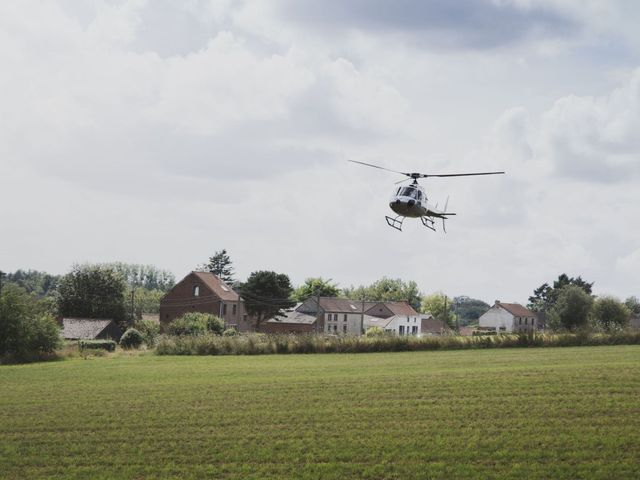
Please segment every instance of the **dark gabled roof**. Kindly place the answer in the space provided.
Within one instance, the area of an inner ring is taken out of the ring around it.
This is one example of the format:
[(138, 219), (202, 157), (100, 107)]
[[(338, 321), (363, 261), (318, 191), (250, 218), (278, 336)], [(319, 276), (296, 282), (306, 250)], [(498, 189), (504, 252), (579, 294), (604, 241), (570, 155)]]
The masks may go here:
[(409, 303), (405, 302), (382, 302), (394, 315), (401, 316), (418, 316), (419, 314)]
[(297, 324), (306, 324), (310, 325), (316, 322), (316, 317), (305, 313), (293, 310), (294, 311), (287, 311), (281, 316), (267, 320), (268, 323)]
[(68, 318), (63, 318), (63, 323), (62, 336), (66, 339), (83, 339), (87, 340), (97, 338), (104, 329), (108, 327), (112, 320), (106, 319), (90, 319)]
[[(349, 313), (362, 313), (362, 301), (341, 298), (333, 297), (320, 297), (320, 307), (326, 312)], [(365, 301), (365, 310), (367, 305)]]
[(536, 316), (535, 312), (529, 310), (523, 306), (519, 304), (515, 303), (508, 303), (496, 302), (496, 305), (501, 307), (513, 315), (517, 317), (534, 317)]
[(238, 301), (239, 297), (237, 293), (221, 279), (212, 273), (208, 272), (195, 271), (191, 273), (200, 280), (221, 299), (227, 301)]
[(370, 328), (375, 326), (384, 329), (393, 321), (394, 317), (390, 317), (386, 318), (377, 317), (365, 314), (364, 316), (363, 323), (365, 328)]

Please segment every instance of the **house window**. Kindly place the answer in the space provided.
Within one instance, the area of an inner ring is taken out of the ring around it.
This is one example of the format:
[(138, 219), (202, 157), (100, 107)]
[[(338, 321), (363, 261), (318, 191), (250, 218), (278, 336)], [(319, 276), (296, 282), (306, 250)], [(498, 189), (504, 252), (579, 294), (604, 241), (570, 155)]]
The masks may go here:
[(327, 332), (330, 333), (331, 331), (331, 325), (327, 324)]
[(344, 314), (343, 319), (344, 322), (348, 321), (347, 320), (347, 314)]
[(246, 322), (247, 320), (247, 316), (248, 318), (247, 314), (244, 314), (243, 317), (243, 321)]
[(414, 335), (415, 335), (418, 333), (418, 329), (417, 326), (412, 326), (412, 332), (410, 332)]
[(227, 313), (227, 304), (223, 304), (223, 308), (222, 313), (224, 317)]
[(333, 326), (334, 332), (337, 332), (337, 324), (334, 324)]
[(193, 288), (193, 296), (199, 296), (199, 285), (195, 285)]
[(521, 325), (522, 323), (522, 318), (519, 318), (518, 321), (519, 323), (517, 324)]
[(337, 322), (338, 320), (338, 314), (334, 314), (333, 320)]
[(234, 304), (232, 306), (232, 315), (236, 315), (237, 311), (237, 306), (238, 305)]
[(345, 333), (346, 335), (347, 331), (347, 325), (345, 325), (347, 324), (343, 325), (343, 333)]
[(525, 318), (525, 325), (529, 324), (528, 323), (528, 318)]
[(400, 325), (399, 328), (399, 335), (404, 335), (405, 329), (404, 325)]

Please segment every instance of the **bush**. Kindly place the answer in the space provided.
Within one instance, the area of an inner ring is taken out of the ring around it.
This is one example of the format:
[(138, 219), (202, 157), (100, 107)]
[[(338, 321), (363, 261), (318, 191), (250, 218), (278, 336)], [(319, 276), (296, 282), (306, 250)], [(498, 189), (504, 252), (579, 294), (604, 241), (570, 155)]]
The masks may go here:
[(531, 332), (527, 333), (479, 336), (435, 336), (423, 337), (387, 335), (370, 337), (314, 335), (275, 335), (253, 334), (232, 336), (207, 334), (196, 336), (161, 336), (155, 352), (161, 355), (247, 355), (309, 353), (351, 353), (439, 350), (499, 348), (548, 347), (599, 345), (640, 344), (640, 333), (622, 332), (611, 334), (595, 334), (587, 332), (581, 332), (574, 334), (543, 334)]
[(120, 346), (126, 349), (139, 348), (144, 341), (144, 337), (139, 331), (134, 328), (129, 328), (123, 335), (120, 340)]
[(2, 290), (0, 297), (0, 356), (7, 355), (19, 360), (35, 357), (41, 354), (52, 353), (61, 343), (59, 328), (51, 314), (47, 313), (37, 298), (16, 285), (8, 284)]
[(160, 327), (158, 323), (151, 320), (142, 320), (135, 323), (134, 328), (142, 334), (144, 343), (149, 347), (155, 346), (158, 337), (160, 333)]
[(377, 337), (384, 336), (385, 334), (384, 330), (380, 327), (376, 326), (372, 326), (374, 327), (371, 327), (365, 331), (365, 337)]
[[(216, 316), (212, 315), (207, 315), (206, 326), (207, 324), (207, 330), (212, 333), (219, 335), (223, 334), (225, 328), (224, 321), (220, 318)], [(233, 330), (235, 329), (230, 329)]]
[(115, 351), (117, 345), (115, 341), (111, 340), (81, 340), (79, 343), (80, 350), (91, 349), (101, 350), (105, 350), (111, 352)]
[(236, 329), (234, 328), (226, 328), (222, 333), (223, 336), (228, 337), (239, 335)]
[(186, 335), (202, 335), (209, 332), (219, 335), (223, 333), (224, 327), (224, 323), (220, 318), (210, 314), (195, 312), (189, 312), (171, 322), (168, 327), (168, 332), (173, 335), (181, 336)]

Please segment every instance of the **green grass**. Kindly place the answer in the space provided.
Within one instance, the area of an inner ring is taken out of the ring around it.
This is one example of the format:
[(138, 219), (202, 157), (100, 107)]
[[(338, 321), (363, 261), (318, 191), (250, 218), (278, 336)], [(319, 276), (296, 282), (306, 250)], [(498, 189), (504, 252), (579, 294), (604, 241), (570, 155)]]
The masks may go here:
[(551, 349), (516, 349), (321, 355), (194, 357), (114, 356), (0, 367), (0, 478), (414, 478), (640, 478), (640, 345)]

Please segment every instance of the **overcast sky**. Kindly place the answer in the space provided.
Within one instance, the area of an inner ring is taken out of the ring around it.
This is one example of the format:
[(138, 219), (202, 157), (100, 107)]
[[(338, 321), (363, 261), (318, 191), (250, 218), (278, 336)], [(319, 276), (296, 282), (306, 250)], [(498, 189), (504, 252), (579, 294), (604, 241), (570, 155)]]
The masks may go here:
[[(154, 264), (182, 277), (217, 250), (228, 249), (240, 280), (254, 270), (267, 269), (289, 274), (295, 285), (314, 275), (332, 279), (341, 286), (367, 284), (384, 276), (416, 281), (422, 291), (525, 303), (534, 288), (564, 272), (595, 283), (596, 294), (640, 295), (640, 3), (633, 0), (322, 0), (220, 1), (206, 0), (55, 0), (46, 1), (10, 0), (0, 2), (0, 269), (6, 271), (29, 268), (64, 274), (74, 262), (117, 261)], [(448, 234), (427, 230), (417, 220), (407, 219), (402, 234), (386, 226), (389, 198), (399, 175), (348, 163), (350, 158), (399, 170), (438, 173), (506, 169), (505, 176), (424, 180), (430, 199), (458, 213), (447, 225)]]

